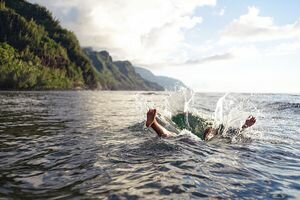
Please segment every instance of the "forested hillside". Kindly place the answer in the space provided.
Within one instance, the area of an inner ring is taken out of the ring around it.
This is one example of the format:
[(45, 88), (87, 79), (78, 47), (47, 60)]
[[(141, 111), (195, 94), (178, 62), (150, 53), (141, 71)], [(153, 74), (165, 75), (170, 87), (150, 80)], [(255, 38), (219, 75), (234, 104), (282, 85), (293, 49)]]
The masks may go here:
[(75, 88), (88, 89), (138, 90), (163, 90), (163, 88), (154, 83), (145, 80), (135, 73), (131, 65), (125, 64), (121, 62), (113, 63), (111, 58), (103, 53), (94, 53), (86, 51), (89, 57), (83, 51), (74, 33), (62, 28), (58, 21), (53, 18), (51, 13), (47, 9), (36, 4), (32, 4), (24, 0), (0, 0), (0, 89), (22, 89), (26, 90), (37, 89), (71, 89)]
[(58, 21), (53, 19), (51, 13), (44, 8), (37, 5), (34, 5), (22, 0), (2, 0), (0, 4), (0, 49), (1, 53), (0, 64), (0, 87), (4, 89), (65, 89), (77, 87), (98, 88), (98, 78), (88, 59), (86, 58), (81, 49), (78, 41), (73, 33), (61, 27)]

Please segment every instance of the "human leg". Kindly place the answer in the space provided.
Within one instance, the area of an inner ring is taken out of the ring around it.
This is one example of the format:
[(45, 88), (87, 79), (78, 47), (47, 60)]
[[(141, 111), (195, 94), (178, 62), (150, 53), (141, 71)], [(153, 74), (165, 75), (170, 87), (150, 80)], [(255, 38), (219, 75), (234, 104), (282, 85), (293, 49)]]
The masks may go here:
[(158, 136), (167, 138), (168, 137), (176, 136), (176, 133), (171, 132), (166, 129), (161, 125), (157, 122), (156, 117), (157, 112), (156, 109), (149, 109), (149, 112), (148, 110), (147, 115), (146, 126), (149, 127), (153, 128), (153, 129), (158, 135)]

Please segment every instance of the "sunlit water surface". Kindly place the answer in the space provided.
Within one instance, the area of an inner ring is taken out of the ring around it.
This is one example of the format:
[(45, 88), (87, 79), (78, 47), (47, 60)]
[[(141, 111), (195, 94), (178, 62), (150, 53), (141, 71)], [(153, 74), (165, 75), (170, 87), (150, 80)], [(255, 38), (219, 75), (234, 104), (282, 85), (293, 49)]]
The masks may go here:
[[(128, 92), (102, 92), (81, 91), (77, 92), (0, 92), (0, 199), (13, 198), (22, 199), (65, 198), (88, 199), (92, 198), (125, 199), (197, 199), (203, 197), (252, 199), (261, 199), (276, 198), (281, 199), (300, 198), (300, 95), (270, 95), (230, 94), (217, 103), (224, 94), (197, 93), (187, 105), (189, 98), (182, 94), (166, 93)], [(187, 133), (171, 139), (160, 139), (154, 133), (144, 127), (145, 113), (149, 107), (156, 107), (162, 115), (167, 118), (181, 109), (197, 113), (202, 116), (214, 118), (229, 126), (238, 126), (249, 113), (257, 116), (257, 123), (240, 138), (236, 137), (223, 139), (218, 138), (208, 142), (197, 140)]]

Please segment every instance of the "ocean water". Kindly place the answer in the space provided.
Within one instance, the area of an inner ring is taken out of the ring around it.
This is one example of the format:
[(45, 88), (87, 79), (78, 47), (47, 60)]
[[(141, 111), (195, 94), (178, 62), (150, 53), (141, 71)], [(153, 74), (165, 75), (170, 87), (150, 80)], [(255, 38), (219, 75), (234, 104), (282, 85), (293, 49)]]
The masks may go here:
[[(173, 93), (163, 92), (95, 92), (91, 91), (45, 92), (18, 92), (0, 92), (0, 199), (195, 199), (212, 197), (216, 198), (257, 199), (300, 199), (300, 95), (276, 94), (230, 94), (194, 93), (185, 91)], [(214, 126), (221, 123), (228, 127), (239, 127), (250, 114), (256, 116), (257, 122), (253, 127), (239, 135), (228, 135), (224, 133), (222, 137), (216, 138), (209, 142), (202, 141), (187, 131), (176, 130), (168, 119), (176, 113), (181, 111), (190, 112), (211, 120)], [(144, 123), (146, 111), (150, 106), (158, 109), (160, 119), (166, 127), (178, 132), (179, 136), (169, 139), (159, 139), (152, 130), (145, 128)]]

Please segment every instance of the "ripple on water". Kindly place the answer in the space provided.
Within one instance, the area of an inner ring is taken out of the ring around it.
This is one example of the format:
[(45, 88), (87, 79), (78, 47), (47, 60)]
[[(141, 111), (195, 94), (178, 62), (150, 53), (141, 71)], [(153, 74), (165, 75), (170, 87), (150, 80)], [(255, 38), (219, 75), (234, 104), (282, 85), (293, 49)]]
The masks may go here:
[[(298, 111), (299, 96), (256, 96), (258, 107), (270, 102), (270, 107), (260, 109), (268, 111), (256, 126), (261, 134), (253, 134), (251, 140), (232, 142), (220, 139), (207, 143), (194, 138), (188, 132), (172, 139), (161, 139), (156, 137), (154, 133), (144, 129), (144, 122), (137, 107), (136, 92), (20, 92), (0, 93), (0, 198), (31, 199), (91, 199), (95, 198), (124, 199), (195, 199), (203, 198), (235, 199), (287, 199), (300, 197), (300, 162), (299, 135), (295, 134), (298, 129)], [(220, 95), (210, 94), (199, 94), (197, 98), (199, 109), (206, 113), (211, 113)], [(148, 101), (160, 105), (163, 99), (168, 97), (169, 93), (140, 93)], [(293, 100), (287, 104), (277, 103), (289, 101), (289, 97)], [(280, 115), (279, 109), (285, 114)]]

